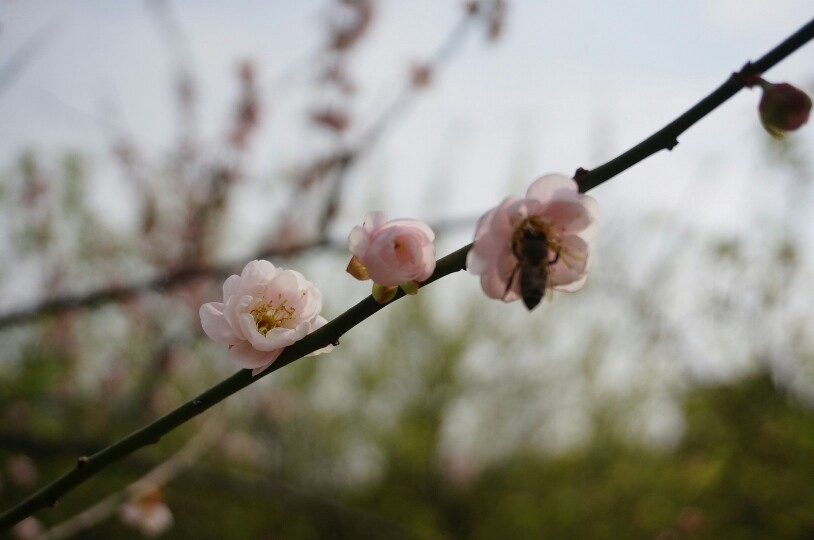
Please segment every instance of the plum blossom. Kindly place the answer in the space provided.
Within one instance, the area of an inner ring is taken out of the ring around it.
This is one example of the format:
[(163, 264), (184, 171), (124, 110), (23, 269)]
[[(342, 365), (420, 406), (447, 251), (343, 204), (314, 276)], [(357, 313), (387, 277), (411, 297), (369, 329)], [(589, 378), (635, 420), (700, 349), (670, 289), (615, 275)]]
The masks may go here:
[[(320, 291), (299, 272), (275, 267), (272, 263), (264, 260), (254, 260), (246, 265), (240, 276), (232, 275), (223, 284), (223, 302), (211, 302), (203, 304), (199, 311), (203, 329), (208, 336), (215, 341), (229, 346), (229, 359), (240, 367), (253, 370), (254, 376), (271, 366), (285, 348), (327, 323), (319, 314), (322, 307), (322, 296)], [(333, 349), (330, 345), (311, 354), (316, 355)]]
[(373, 279), (374, 285), (374, 297), (381, 302), (389, 301), (395, 294), (397, 286), (401, 286), (407, 293), (414, 294), (417, 290), (418, 284), (431, 276), (435, 268), (434, 232), (426, 223), (412, 219), (399, 219), (388, 221), (384, 212), (370, 212), (366, 216), (362, 225), (353, 227), (348, 239), (350, 250), (353, 256), (346, 270), (359, 280)]
[[(547, 272), (546, 288), (570, 292), (580, 289), (586, 281), (592, 263), (589, 245), (597, 233), (596, 217), (598, 209), (595, 199), (579, 193), (577, 184), (573, 179), (561, 174), (549, 174), (538, 179), (530, 186), (524, 198), (510, 197), (481, 217), (476, 228), (474, 243), (467, 256), (467, 266), (470, 272), (480, 276), (483, 290), (489, 297), (511, 302), (523, 297), (520, 275), (522, 271), (518, 257), (523, 255), (524, 239), (529, 233), (545, 240), (543, 263)], [(524, 299), (530, 310), (538, 303)]]
[(154, 537), (161, 534), (173, 526), (174, 520), (171, 510), (162, 500), (161, 492), (157, 489), (151, 489), (121, 506), (119, 513), (123, 522), (140, 530), (145, 536)]

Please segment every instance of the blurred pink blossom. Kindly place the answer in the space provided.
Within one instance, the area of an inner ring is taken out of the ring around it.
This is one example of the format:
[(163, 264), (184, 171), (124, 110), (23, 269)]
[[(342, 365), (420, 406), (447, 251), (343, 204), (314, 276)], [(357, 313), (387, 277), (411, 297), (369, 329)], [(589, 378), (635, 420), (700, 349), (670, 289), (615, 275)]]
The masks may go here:
[(481, 217), (478, 223), (473, 246), (468, 253), (467, 266), (470, 272), (480, 276), (483, 290), (489, 297), (511, 302), (521, 298), (520, 281), (517, 271), (519, 261), (515, 253), (519, 236), (529, 230), (544, 235), (547, 250), (548, 280), (546, 288), (570, 292), (580, 289), (585, 283), (591, 264), (589, 245), (597, 233), (596, 217), (598, 209), (595, 199), (579, 193), (577, 184), (573, 179), (561, 174), (549, 174), (538, 179), (529, 187), (525, 198), (510, 197)]
[(162, 502), (161, 492), (157, 489), (152, 489), (125, 504), (121, 507), (119, 513), (123, 522), (138, 529), (145, 536), (155, 537), (163, 533), (173, 525), (174, 519), (171, 511), (167, 505)]
[(32, 517), (28, 517), (14, 526), (12, 530), (14, 537), (18, 540), (34, 540), (42, 538), (44, 532), (44, 528), (41, 522), (36, 518)]
[(354, 256), (347, 271), (359, 279), (372, 279), (374, 283), (384, 287), (393, 287), (414, 282), (421, 282), (429, 278), (435, 268), (434, 232), (426, 223), (411, 219), (398, 219), (386, 222), (386, 215), (382, 212), (370, 212), (366, 216), (362, 225), (353, 227), (348, 239), (350, 251)]
[[(204, 331), (214, 341), (229, 345), (229, 359), (240, 367), (253, 370), (254, 376), (270, 366), (287, 347), (327, 323), (319, 314), (322, 307), (322, 296), (320, 291), (299, 272), (275, 267), (272, 263), (262, 260), (256, 260), (248, 263), (240, 276), (232, 275), (223, 284), (223, 302), (211, 302), (202, 305), (199, 311)], [(315, 355), (332, 350), (332, 345), (311, 353)]]
[(28, 455), (22, 454), (16, 454), (9, 457), (6, 463), (7, 472), (9, 477), (15, 485), (25, 488), (33, 487), (36, 483), (38, 478), (38, 470), (36, 464)]

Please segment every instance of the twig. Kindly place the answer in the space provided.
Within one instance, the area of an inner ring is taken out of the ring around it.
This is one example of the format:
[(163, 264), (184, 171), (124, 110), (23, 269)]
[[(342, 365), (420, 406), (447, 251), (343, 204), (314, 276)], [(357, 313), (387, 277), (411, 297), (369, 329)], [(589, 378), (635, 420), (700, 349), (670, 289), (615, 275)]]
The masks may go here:
[[(7, 528), (43, 507), (55, 505), (61, 497), (103, 469), (141, 448), (158, 442), (162, 436), (226, 398), (263, 377), (318, 349), (337, 342), (342, 335), (383, 308), (371, 297), (367, 297), (323, 327), (287, 348), (270, 368), (257, 377), (252, 377), (251, 370), (242, 370), (159, 419), (95, 454), (76, 467), (0, 516), (0, 528)], [(725, 91), (718, 89), (665, 128), (621, 156), (598, 168), (596, 174), (583, 171), (578, 174), (581, 189), (585, 191), (600, 184), (658, 151), (671, 146), (670, 142), (679, 134), (730, 98), (742, 85), (736, 76), (724, 85)], [(753, 69), (763, 72), (783, 59), (814, 37), (814, 19), (757, 62), (751, 65)], [(422, 287), (452, 273), (464, 270), (470, 244), (439, 260), (435, 271)], [(395, 300), (404, 296), (400, 291)]]
[[(148, 291), (165, 291), (181, 286), (194, 279), (201, 278), (225, 278), (243, 266), (247, 260), (291, 257), (313, 249), (325, 248), (339, 250), (347, 249), (346, 241), (325, 239), (282, 248), (270, 248), (259, 251), (249, 257), (243, 257), (232, 262), (220, 265), (191, 267), (179, 269), (147, 280), (123, 286), (104, 288), (88, 293), (72, 294), (46, 300), (35, 305), (10, 311), (0, 315), (0, 331), (13, 326), (35, 321), (41, 317), (57, 315), (70, 310), (94, 308), (115, 302), (122, 302), (136, 297)], [(473, 218), (444, 219), (430, 224), (435, 233), (470, 225), (474, 222)]]
[(18, 78), (26, 67), (35, 59), (54, 38), (62, 23), (62, 18), (53, 18), (46, 26), (42, 28), (19, 47), (5, 63), (0, 68), (0, 95), (7, 91)]
[(73, 517), (51, 528), (38, 538), (38, 540), (58, 540), (71, 537), (98, 524), (118, 509), (122, 504), (151, 490), (162, 487), (183, 473), (217, 442), (222, 432), (223, 425), (218, 422), (209, 422), (173, 456), (150, 471), (140, 479), (118, 492), (112, 494)]
[[(184, 284), (193, 279), (204, 277), (225, 277), (247, 260), (289, 256), (316, 248), (335, 245), (327, 239), (327, 230), (336, 213), (339, 198), (346, 178), (355, 163), (384, 133), (393, 120), (404, 108), (415, 91), (414, 84), (408, 83), (389, 106), (364, 133), (354, 147), (329, 158), (334, 169), (335, 179), (319, 224), (320, 239), (282, 248), (271, 247), (262, 250), (251, 257), (231, 264), (212, 266), (200, 266), (183, 268), (140, 282), (122, 286), (102, 288), (96, 291), (53, 298), (32, 306), (11, 311), (0, 315), (0, 330), (33, 321), (42, 316), (50, 316), (74, 309), (85, 309), (128, 300), (136, 297), (147, 291), (165, 291)], [(461, 41), (472, 18), (470, 14), (465, 14), (432, 57), (428, 65), (437, 67), (448, 61), (457, 45)], [(170, 19), (162, 23), (169, 35), (168, 41), (183, 43), (182, 36)], [(151, 0), (149, 5), (157, 10), (168, 9), (163, 0)]]
[[(230, 275), (235, 268), (243, 264), (245, 260), (223, 265), (190, 267), (177, 270), (140, 282), (127, 285), (100, 289), (89, 293), (69, 295), (51, 299), (30, 307), (8, 312), (0, 316), (0, 329), (32, 321), (42, 316), (53, 315), (74, 309), (81, 309), (95, 307), (114, 302), (126, 301), (150, 290), (159, 291), (169, 290), (196, 278), (209, 277), (224, 277)], [(284, 257), (319, 247), (329, 246), (332, 242), (326, 241), (313, 242), (280, 250), (268, 249), (255, 254), (255, 258)]]
[[(403, 87), (390, 104), (368, 128), (360, 137), (355, 147), (336, 156), (335, 177), (322, 214), (320, 218), (318, 233), (319, 237), (325, 237), (332, 222), (338, 212), (339, 202), (348, 174), (352, 168), (366, 152), (370, 150), (384, 134), (393, 121), (403, 111), (417, 91), (417, 85), (411, 79)], [(429, 69), (436, 70), (450, 59), (458, 46), (462, 41), (473, 19), (472, 13), (465, 13), (453, 28), (441, 45), (434, 53), (426, 64)]]
[(575, 177), (580, 185), (580, 191), (585, 192), (599, 185), (635, 164), (662, 150), (672, 150), (678, 143), (678, 137), (685, 131), (745, 87), (745, 76), (751, 74), (760, 74), (765, 72), (809, 41), (814, 33), (814, 19), (813, 19), (754, 63), (749, 62), (738, 72), (731, 75), (728, 80), (711, 93), (669, 124), (637, 145), (617, 157), (589, 172), (579, 168)]

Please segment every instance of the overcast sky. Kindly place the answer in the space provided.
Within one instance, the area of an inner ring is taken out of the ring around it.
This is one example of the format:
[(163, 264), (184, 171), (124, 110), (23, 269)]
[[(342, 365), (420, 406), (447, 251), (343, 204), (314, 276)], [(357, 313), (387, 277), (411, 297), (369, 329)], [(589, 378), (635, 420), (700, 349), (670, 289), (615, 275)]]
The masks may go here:
[[(749, 59), (760, 56), (814, 16), (809, 0), (748, 0), (572, 1), (512, 0), (503, 40), (488, 46), (479, 31), (473, 31), (443, 73), (360, 166), (348, 194), (339, 229), (348, 228), (374, 203), (393, 214), (432, 219), (478, 215), (510, 192), (518, 194), (538, 175), (598, 165), (649, 135), (706, 94)], [(93, 157), (96, 176), (114, 174), (108, 154), (113, 132), (124, 128), (157, 158), (175, 138), (176, 115), (172, 95), (173, 57), (143, 1), (0, 0), (0, 67), (37, 33), (45, 34), (40, 50), (0, 93), (0, 164), (5, 166), (25, 147), (48, 153), (73, 148)], [(302, 92), (313, 75), (305, 62), (319, 47), (326, 2), (240, 0), (224, 2), (189, 0), (168, 3), (183, 35), (199, 88), (201, 130), (213, 148), (220, 141), (236, 95), (235, 64), (244, 57), (257, 62), (266, 113), (262, 130), (253, 147), (251, 169), (261, 176), (278, 174), (293, 165), (292, 155), (303, 156)], [(740, 191), (741, 177), (756, 171), (754, 158), (762, 137), (754, 111), (759, 95), (745, 91), (687, 133), (675, 151), (658, 155), (595, 191), (606, 216), (639, 208), (681, 212), (692, 199), (695, 218), (715, 227), (736, 227), (741, 211), (766, 200)], [(382, 0), (374, 28), (354, 56), (352, 67), (362, 90), (356, 99), (357, 129), (374, 120), (402, 84), (407, 66), (434, 51), (460, 15), (460, 2), (449, 0)], [(814, 78), (814, 46), (807, 46), (768, 74), (769, 79), (790, 81), (810, 89)], [(116, 208), (124, 195), (108, 180), (97, 194), (104, 206)], [(796, 137), (808, 147), (814, 142), (810, 128)], [(258, 201), (257, 192), (244, 194), (246, 207)], [(693, 195), (701, 185), (706, 191), (703, 201)], [(698, 178), (712, 170), (716, 179)]]
[[(747, 61), (762, 55), (814, 16), (811, 0), (511, 0), (504, 37), (497, 44), (486, 44), (482, 31), (474, 29), (437, 79), (355, 169), (333, 237), (341, 238), (372, 208), (385, 210), (393, 217), (413, 217), (430, 221), (461, 217), (474, 219), (509, 194), (520, 195), (537, 175), (599, 165), (653, 133), (715, 88)], [(0, 142), (0, 169), (7, 169), (21, 150), (32, 148), (49, 157), (71, 148), (90, 156), (96, 189), (93, 197), (114, 223), (127, 223), (130, 193), (118, 180), (109, 149), (119, 131), (129, 132), (149, 159), (159, 163), (176, 136), (176, 111), (172, 96), (175, 59), (143, 0), (0, 0)], [(248, 166), (256, 182), (243, 187), (235, 203), (234, 237), (249, 243), (265, 233), (259, 218), (268, 218), (281, 203), (276, 180), (320, 147), (304, 120), (315, 71), (309, 61), (320, 47), (326, 0), (182, 0), (168, 2), (183, 37), (182, 48), (197, 81), (202, 143), (216, 153), (221, 147), (237, 93), (236, 64), (246, 57), (256, 62), (265, 117)], [(642, 232), (624, 228), (638, 215), (667, 215), (675, 226), (749, 236), (757, 214), (774, 220), (784, 211), (783, 170), (773, 170), (762, 156), (767, 137), (757, 119), (758, 92), (743, 92), (687, 132), (673, 151), (657, 154), (592, 192), (601, 206), (601, 250), (636, 249)], [(409, 66), (434, 52), (461, 15), (459, 0), (381, 0), (374, 27), (354, 55), (351, 68), (359, 83), (353, 136), (375, 119), (402, 87)], [(770, 81), (788, 81), (814, 91), (814, 45), (809, 44), (766, 75)], [(36, 35), (44, 36), (36, 53), (12, 78), (8, 74), (9, 61)], [(6, 285), (2, 303), (26, 305), (38, 292)], [(814, 142), (814, 129), (810, 126), (792, 137), (808, 156)], [(705, 341), (694, 361), (714, 372)], [(663, 257), (671, 240), (666, 233), (653, 242)], [(611, 282), (615, 276), (597, 259), (600, 281)], [(639, 371), (638, 359), (623, 348), (627, 367)], [(733, 343), (748, 343), (750, 329), (734, 335)], [(247, 254), (245, 246), (236, 241), (230, 258)], [(814, 223), (806, 219), (800, 234), (811, 234)], [(469, 276), (468, 288), (475, 292), (477, 283)]]

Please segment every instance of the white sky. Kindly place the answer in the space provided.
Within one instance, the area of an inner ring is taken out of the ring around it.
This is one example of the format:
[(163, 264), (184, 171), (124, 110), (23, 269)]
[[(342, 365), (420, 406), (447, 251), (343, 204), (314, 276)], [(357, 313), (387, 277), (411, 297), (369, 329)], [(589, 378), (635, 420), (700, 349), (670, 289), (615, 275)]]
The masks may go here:
[[(476, 30), (435, 83), (355, 171), (334, 236), (341, 238), (372, 207), (429, 221), (463, 216), (475, 218), (510, 193), (518, 194), (538, 175), (599, 165), (656, 131), (712, 90), (748, 60), (759, 57), (814, 16), (811, 0), (616, 0), (570, 1), (512, 0), (504, 39), (488, 46)], [(0, 0), (0, 67), (31, 36), (45, 28), (53, 35), (42, 51), (0, 97), (0, 170), (26, 147), (55, 154), (69, 147), (92, 156), (99, 206), (110, 209), (111, 218), (127, 214), (129, 192), (121, 186), (109, 155), (114, 127), (128, 130), (152, 158), (160, 158), (174, 140), (173, 60), (142, 1), (128, 0)], [(171, 4), (186, 38), (200, 92), (200, 126), (209, 148), (217, 148), (236, 96), (235, 64), (246, 56), (257, 61), (266, 114), (249, 167), (262, 182), (241, 192), (234, 230), (264, 234), (256, 220), (279, 202), (272, 180), (316, 149), (302, 120), (309, 97), (302, 93), (314, 71), (296, 68), (318, 48), (324, 1), (180, 0)], [(658, 154), (597, 189), (604, 237), (615, 237), (632, 215), (657, 213), (699, 229), (745, 233), (761, 209), (771, 216), (783, 211), (776, 176), (759, 156), (765, 137), (756, 117), (758, 92), (743, 92), (685, 134), (674, 152)], [(357, 99), (358, 128), (375, 119), (404, 81), (407, 66), (434, 51), (460, 15), (458, 0), (382, 0), (374, 28), (355, 56), (352, 68), (362, 90)], [(767, 74), (769, 80), (790, 82), (814, 91), (814, 45), (807, 46)], [(810, 127), (793, 136), (802, 149), (812, 149), (814, 130)], [(17, 291), (12, 303), (26, 304), (31, 291)], [(237, 243), (232, 257), (246, 254)]]
[[(492, 47), (475, 30), (436, 82), (356, 170), (335, 235), (340, 238), (372, 206), (429, 221), (458, 216), (477, 216), (509, 193), (520, 194), (537, 175), (598, 165), (646, 137), (709, 92), (747, 60), (759, 57), (814, 15), (811, 3), (801, 0), (540, 1), (512, 0), (504, 39)], [(108, 154), (115, 126), (128, 130), (151, 156), (159, 158), (175, 138), (176, 115), (172, 93), (173, 58), (142, 1), (87, 0), (67, 3), (50, 0), (0, 0), (0, 66), (31, 36), (45, 28), (51, 34), (42, 51), (0, 97), (0, 165), (7, 165), (25, 147), (53, 153), (69, 147), (91, 155), (98, 184), (97, 200), (115, 216), (127, 215), (129, 191), (122, 189)], [(314, 71), (298, 68), (318, 47), (326, 2), (240, 0), (227, 2), (189, 0), (170, 3), (186, 38), (200, 92), (200, 126), (209, 146), (217, 148), (236, 96), (235, 64), (246, 56), (257, 61), (266, 113), (250, 167), (263, 184), (244, 191), (238, 201), (237, 230), (264, 231), (251, 220), (263, 214), (278, 193), (267, 183), (314, 150), (302, 118), (309, 98), (302, 93)], [(758, 93), (745, 91), (684, 135), (675, 151), (655, 156), (595, 191), (607, 221), (638, 211), (686, 214), (690, 204), (694, 222), (727, 230), (739, 227), (740, 216), (767, 202), (765, 194), (744, 189), (744, 176), (765, 175), (754, 160), (763, 136), (755, 115)], [(362, 90), (357, 98), (358, 128), (373, 120), (402, 84), (407, 66), (433, 52), (461, 13), (458, 0), (383, 0), (374, 27), (351, 64)], [(807, 46), (766, 75), (811, 89), (814, 78), (814, 46)], [(814, 137), (810, 128), (795, 136), (801, 144), (811, 148)]]

